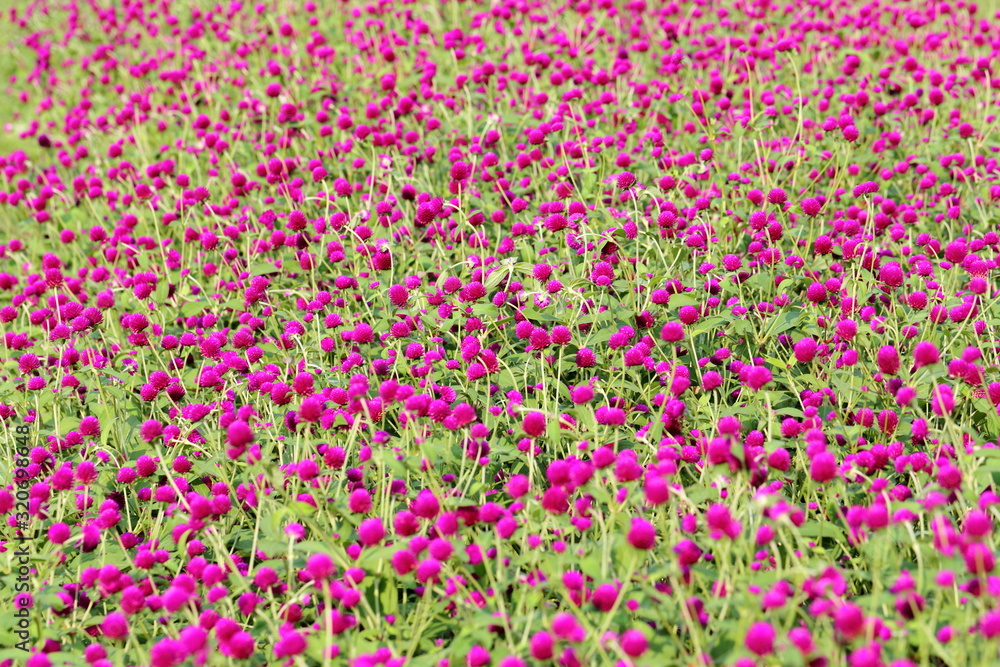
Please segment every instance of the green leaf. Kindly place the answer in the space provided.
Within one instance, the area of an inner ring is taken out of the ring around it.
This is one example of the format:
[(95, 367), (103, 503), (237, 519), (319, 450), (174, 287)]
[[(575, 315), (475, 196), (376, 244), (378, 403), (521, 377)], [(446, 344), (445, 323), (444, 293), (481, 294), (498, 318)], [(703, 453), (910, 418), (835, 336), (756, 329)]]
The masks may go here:
[(789, 308), (788, 310), (784, 310), (768, 320), (764, 328), (767, 337), (775, 337), (797, 326), (803, 311), (799, 308)]
[(808, 538), (818, 538), (822, 537), (839, 539), (846, 542), (846, 537), (842, 529), (831, 521), (807, 521), (802, 526), (798, 527), (798, 531), (801, 536)]
[(249, 269), (249, 273), (251, 277), (277, 273), (281, 271), (275, 267), (273, 263), (264, 261), (266, 262), (258, 262), (252, 265)]
[(701, 302), (697, 296), (687, 293), (671, 294), (668, 304), (669, 307), (673, 309), (678, 309), (684, 306), (699, 306)]

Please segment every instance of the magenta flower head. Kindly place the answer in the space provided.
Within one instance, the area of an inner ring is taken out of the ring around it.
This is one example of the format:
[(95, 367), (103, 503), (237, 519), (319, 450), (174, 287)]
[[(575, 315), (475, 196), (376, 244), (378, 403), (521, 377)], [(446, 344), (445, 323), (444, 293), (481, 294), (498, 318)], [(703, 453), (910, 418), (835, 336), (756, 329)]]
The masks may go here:
[(988, 639), (992, 639), (1000, 635), (1000, 611), (993, 610), (986, 613), (982, 618), (979, 623), (980, 632)]
[(894, 288), (899, 287), (903, 284), (904, 278), (904, 273), (901, 265), (897, 262), (889, 262), (879, 268), (879, 280), (887, 286)]
[(995, 568), (996, 564), (996, 560), (990, 547), (983, 543), (976, 542), (968, 545), (964, 550), (962, 555), (967, 569), (970, 574), (977, 575), (983, 575), (992, 572)]
[(932, 365), (940, 361), (940, 355), (936, 346), (932, 343), (928, 341), (921, 341), (915, 346), (913, 354), (915, 364), (917, 368), (928, 365)]
[(249, 658), (253, 653), (256, 647), (254, 638), (249, 632), (243, 631), (238, 631), (231, 636), (227, 641), (220, 642), (219, 648), (221, 653), (241, 660)]
[(663, 325), (660, 334), (660, 338), (667, 342), (677, 342), (684, 339), (684, 330), (683, 325), (679, 322), (668, 322)]
[(555, 643), (554, 639), (550, 633), (545, 631), (541, 631), (534, 634), (530, 640), (530, 650), (532, 657), (538, 660), (547, 660), (553, 657)]
[(486, 667), (491, 662), (491, 655), (487, 649), (478, 645), (474, 645), (469, 651), (466, 656), (466, 667)]
[(806, 297), (811, 303), (820, 304), (827, 300), (827, 291), (825, 286), (823, 283), (813, 282), (808, 287), (806, 291)]
[(151, 667), (173, 667), (184, 661), (185, 653), (183, 645), (179, 641), (169, 638), (165, 638), (156, 643), (150, 651), (150, 663)]
[(853, 339), (857, 333), (857, 324), (853, 319), (846, 318), (839, 321), (836, 326), (836, 332), (839, 337), (846, 341), (849, 341)]
[(885, 345), (880, 348), (877, 354), (876, 360), (880, 371), (886, 375), (894, 375), (898, 373), (900, 366), (900, 357), (898, 352), (894, 346), (890, 345)]
[(370, 493), (364, 489), (355, 489), (350, 495), (348, 499), (348, 507), (352, 513), (366, 513), (370, 511), (372, 507), (372, 498)]
[(318, 582), (325, 581), (331, 577), (336, 569), (330, 556), (324, 553), (318, 553), (310, 556), (307, 561), (305, 569), (313, 581)]
[(427, 519), (432, 519), (437, 516), (440, 511), (440, 502), (431, 490), (427, 489), (423, 489), (417, 495), (412, 502), (411, 510), (416, 516)]
[(545, 432), (547, 420), (544, 414), (538, 411), (534, 411), (529, 413), (523, 418), (522, 427), (525, 433), (532, 438), (536, 438), (540, 436)]
[(450, 170), (450, 176), (452, 180), (459, 181), (467, 179), (471, 174), (471, 166), (461, 160), (453, 164)]
[(809, 198), (802, 200), (801, 205), (802, 210), (805, 215), (812, 216), (818, 215), (822, 207), (820, 201), (814, 198)]
[(656, 545), (657, 532), (655, 527), (648, 521), (640, 517), (633, 517), (631, 527), (627, 538), (630, 545), (637, 549), (644, 550), (650, 550)]
[(952, 388), (946, 384), (940, 384), (935, 387), (932, 396), (932, 408), (934, 413), (938, 416), (943, 416), (952, 412), (955, 407), (955, 400)]
[(849, 640), (859, 636), (863, 632), (865, 619), (862, 609), (858, 606), (850, 602), (846, 602), (837, 609), (834, 615), (834, 626), (836, 630)]
[(577, 351), (575, 362), (579, 368), (586, 368), (593, 367), (596, 363), (596, 355), (590, 348), (582, 348)]
[(724, 536), (734, 539), (741, 533), (742, 528), (740, 523), (732, 517), (729, 509), (724, 505), (720, 503), (715, 503), (709, 507), (706, 513), (706, 523), (711, 530), (711, 537), (714, 539), (719, 539)]
[(791, 643), (800, 651), (804, 654), (808, 654), (815, 651), (815, 644), (812, 638), (810, 631), (806, 628), (800, 626), (790, 629), (788, 633), (788, 637)]
[(104, 635), (112, 639), (124, 639), (129, 633), (129, 626), (127, 618), (121, 613), (114, 612), (107, 615), (100, 627)]
[(252, 443), (254, 438), (253, 433), (250, 427), (245, 421), (237, 420), (230, 424), (227, 428), (227, 440), (230, 447), (239, 449), (243, 448)]
[(794, 357), (798, 363), (808, 363), (814, 359), (818, 348), (817, 342), (812, 338), (807, 337), (802, 339), (795, 343), (794, 348)]
[(374, 517), (362, 521), (358, 529), (359, 538), (363, 545), (368, 546), (374, 546), (381, 542), (386, 535), (386, 531), (380, 518)]
[(388, 293), (390, 301), (397, 307), (402, 307), (406, 306), (409, 298), (409, 293), (405, 286), (400, 284), (396, 284), (391, 286)]
[(162, 435), (164, 429), (159, 420), (154, 420), (146, 420), (140, 427), (140, 437), (146, 442), (151, 442), (158, 438)]
[(570, 396), (573, 403), (577, 405), (589, 402), (593, 398), (594, 394), (592, 387), (588, 385), (584, 385), (573, 388), (570, 392)]
[(636, 182), (636, 178), (633, 173), (626, 171), (618, 175), (616, 182), (617, 187), (622, 190), (628, 189), (634, 186)]
[(637, 629), (629, 629), (624, 632), (619, 641), (621, 647), (623, 652), (630, 657), (636, 658), (642, 656), (646, 651), (648, 647), (648, 641), (643, 633)]
[(759, 656), (763, 656), (772, 653), (774, 649), (775, 631), (770, 622), (755, 622), (748, 630), (745, 640), (745, 644), (748, 650)]
[(853, 193), (855, 197), (860, 197), (867, 194), (873, 194), (879, 192), (879, 186), (877, 182), (872, 181), (868, 181), (855, 186)]
[(740, 370), (741, 378), (750, 389), (754, 391), (759, 391), (772, 380), (772, 374), (770, 370), (763, 366), (750, 366)]
[(585, 629), (581, 626), (573, 615), (567, 612), (560, 612), (555, 615), (552, 620), (552, 628), (554, 633), (562, 639), (575, 642), (583, 641), (585, 637)]
[(603, 612), (609, 612), (615, 605), (620, 594), (619, 590), (615, 585), (608, 583), (597, 586), (594, 590), (591, 597), (591, 603), (599, 610)]
[(948, 490), (956, 490), (960, 488), (962, 483), (962, 472), (958, 467), (950, 463), (946, 463), (939, 468), (937, 475), (937, 481), (942, 487)]
[(527, 494), (530, 487), (529, 478), (524, 475), (515, 475), (511, 477), (506, 486), (507, 493), (513, 498), (519, 498)]
[(767, 195), (767, 199), (769, 203), (779, 205), (784, 204), (787, 200), (787, 193), (782, 189), (776, 188), (769, 191)]
[(837, 475), (837, 464), (835, 456), (831, 452), (823, 451), (813, 456), (810, 466), (810, 476), (815, 482), (824, 483), (834, 479)]
[(987, 536), (992, 532), (992, 523), (989, 515), (985, 512), (978, 509), (973, 509), (967, 516), (964, 523), (964, 533), (967, 539), (974, 541)]
[(721, 375), (715, 371), (708, 371), (703, 375), (702, 382), (702, 388), (707, 391), (711, 391), (721, 386), (723, 380)]
[(552, 342), (558, 344), (568, 344), (572, 339), (572, 334), (568, 327), (562, 325), (558, 325), (553, 328), (551, 336)]

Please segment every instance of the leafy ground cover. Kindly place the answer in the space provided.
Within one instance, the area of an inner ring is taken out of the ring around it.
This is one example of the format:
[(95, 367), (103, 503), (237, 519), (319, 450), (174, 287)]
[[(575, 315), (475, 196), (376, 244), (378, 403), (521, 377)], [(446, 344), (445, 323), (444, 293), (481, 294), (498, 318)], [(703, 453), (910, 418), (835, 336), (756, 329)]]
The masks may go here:
[(589, 2), (243, 2), (34, 0), (6, 10), (0, 182), (1, 488), (0, 665), (414, 665), (519, 667), (525, 665), (993, 665), (1000, 654), (1000, 577), (995, 573), (1000, 470), (997, 285), (1000, 19), (970, 2)]

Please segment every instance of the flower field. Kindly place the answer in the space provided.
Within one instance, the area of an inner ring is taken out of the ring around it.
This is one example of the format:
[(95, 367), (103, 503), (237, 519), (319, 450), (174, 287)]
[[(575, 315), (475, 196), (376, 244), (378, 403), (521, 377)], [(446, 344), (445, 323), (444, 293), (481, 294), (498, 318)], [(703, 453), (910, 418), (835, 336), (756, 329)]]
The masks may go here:
[(0, 665), (385, 667), (668, 666), (982, 666), (1000, 663), (1000, 573), (996, 568), (1000, 514), (1000, 234), (1000, 12), (988, 3), (915, 1), (394, 0), (197, 2), (193, 0), (17, 0), (0, 19), (4, 95), (0, 131)]

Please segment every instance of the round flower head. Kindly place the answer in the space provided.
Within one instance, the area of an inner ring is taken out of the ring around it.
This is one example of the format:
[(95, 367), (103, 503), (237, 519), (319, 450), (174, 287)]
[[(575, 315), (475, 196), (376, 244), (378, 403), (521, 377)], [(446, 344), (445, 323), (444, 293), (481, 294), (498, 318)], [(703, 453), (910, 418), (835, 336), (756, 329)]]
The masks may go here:
[(617, 188), (624, 190), (628, 189), (634, 186), (636, 182), (636, 178), (633, 173), (626, 171), (618, 175), (616, 182)]
[(938, 384), (933, 391), (932, 396), (932, 409), (935, 414), (939, 416), (943, 416), (952, 412), (955, 407), (955, 400), (952, 388), (946, 384)]
[(451, 180), (460, 181), (467, 179), (471, 173), (471, 167), (466, 163), (462, 161), (458, 161), (453, 164), (450, 171)]
[(949, 463), (947, 463), (938, 469), (937, 479), (938, 483), (944, 488), (948, 490), (955, 490), (960, 488), (962, 483), (962, 472), (958, 467)]
[(608, 612), (614, 607), (620, 593), (617, 587), (611, 584), (606, 583), (598, 586), (594, 589), (591, 599), (592, 604), (599, 610), (603, 612)]
[(227, 440), (230, 447), (241, 448), (246, 446), (253, 442), (254, 437), (249, 425), (245, 421), (236, 420), (227, 427)]
[(770, 622), (755, 622), (748, 630), (745, 640), (746, 648), (760, 657), (772, 653), (774, 649), (775, 631)]
[(592, 387), (591, 388), (588, 384), (573, 388), (570, 392), (570, 396), (573, 403), (577, 405), (589, 402), (593, 398), (594, 394)]
[(402, 307), (406, 306), (409, 298), (409, 293), (405, 286), (400, 284), (396, 284), (391, 286), (388, 293), (391, 303), (398, 307)]
[(817, 454), (813, 457), (810, 465), (810, 475), (813, 480), (818, 483), (823, 483), (834, 479), (837, 475), (837, 464), (835, 456), (831, 453), (823, 451)]
[(554, 640), (551, 634), (545, 631), (536, 632), (531, 638), (530, 643), (530, 650), (532, 657), (537, 660), (544, 661), (550, 659), (554, 653)]
[(858, 606), (850, 602), (846, 602), (837, 609), (834, 615), (834, 626), (839, 633), (849, 640), (858, 636), (864, 631), (864, 615), (862, 609)]
[(567, 612), (560, 612), (555, 615), (552, 620), (552, 629), (555, 634), (562, 639), (570, 641), (582, 641), (585, 637), (585, 629), (581, 626), (573, 615)]
[(645, 636), (640, 630), (634, 629), (629, 629), (624, 632), (619, 641), (623, 652), (630, 657), (637, 658), (643, 655), (646, 651), (648, 647), (648, 641)]
[(120, 613), (114, 612), (107, 615), (100, 627), (104, 635), (112, 639), (124, 639), (129, 633), (129, 625), (126, 617)]
[(879, 268), (879, 280), (887, 286), (892, 288), (899, 287), (903, 284), (904, 278), (904, 273), (901, 265), (897, 262), (889, 262)]
[(794, 355), (797, 362), (802, 363), (808, 363), (814, 359), (818, 348), (817, 342), (811, 338), (804, 338), (795, 343), (794, 348)]
[(634, 548), (642, 550), (647, 550), (651, 549), (655, 546), (657, 534), (656, 528), (648, 521), (640, 517), (633, 517), (631, 527), (627, 537), (628, 541)]
[(873, 181), (868, 181), (855, 186), (853, 193), (855, 197), (860, 197), (867, 194), (873, 194), (879, 191), (879, 184)]
[(916, 367), (920, 367), (934, 364), (940, 361), (940, 355), (936, 346), (932, 343), (928, 341), (921, 341), (915, 346), (913, 354)]
[(967, 537), (975, 540), (989, 535), (992, 530), (992, 523), (988, 514), (982, 510), (974, 509), (967, 515), (964, 525), (964, 532)]
[(679, 322), (668, 322), (663, 325), (660, 334), (660, 338), (667, 342), (677, 342), (684, 339), (684, 330), (683, 325)]
[(814, 216), (818, 215), (822, 207), (821, 203), (816, 199), (812, 198), (802, 199), (801, 206), (803, 213), (809, 216)]
[(596, 363), (596, 356), (594, 352), (588, 348), (582, 348), (577, 352), (575, 361), (577, 366), (580, 368), (586, 368), (593, 367)]
[(706, 523), (712, 530), (712, 535), (713, 539), (717, 539), (726, 532), (732, 519), (729, 509), (724, 505), (720, 503), (716, 503), (709, 507), (706, 513)]
[(370, 511), (372, 507), (372, 500), (371, 495), (366, 489), (355, 489), (349, 497), (348, 505), (351, 512), (356, 513), (366, 513)]
[(249, 632), (243, 631), (238, 631), (231, 636), (227, 642), (220, 642), (220, 650), (224, 655), (228, 655), (238, 659), (247, 659), (253, 654), (255, 647), (255, 641), (253, 637)]
[(391, 560), (391, 564), (397, 575), (404, 576), (417, 568), (417, 562), (416, 558), (412, 552), (408, 550), (399, 550), (394, 553)]
[(490, 664), (491, 658), (489, 651), (483, 647), (475, 644), (469, 651), (466, 656), (466, 663), (467, 667), (485, 667)]
[(770, 370), (763, 366), (753, 366), (746, 369), (746, 375), (745, 384), (752, 390), (756, 392), (772, 381), (772, 374)]
[(506, 486), (507, 493), (513, 498), (519, 498), (525, 495), (528, 491), (530, 487), (529, 478), (524, 475), (515, 475), (511, 477)]
[(385, 537), (386, 531), (380, 518), (374, 517), (362, 521), (358, 529), (359, 538), (363, 545), (368, 546), (373, 546), (379, 543)]
[(836, 334), (846, 341), (849, 341), (853, 339), (857, 333), (857, 323), (851, 319), (846, 318), (839, 321), (836, 326)]
[(329, 555), (322, 553), (318, 553), (310, 556), (307, 560), (305, 569), (313, 581), (324, 581), (330, 578), (334, 572), (335, 568), (334, 564)]
[(769, 191), (767, 195), (767, 199), (769, 203), (778, 205), (783, 204), (787, 201), (787, 195), (783, 189), (776, 188)]
[(806, 289), (806, 298), (809, 299), (810, 303), (823, 303), (827, 299), (826, 286), (822, 283), (811, 283)]
[(551, 332), (551, 339), (553, 343), (560, 344), (566, 344), (570, 342), (572, 338), (572, 334), (568, 327), (561, 325), (556, 325)]
[(524, 431), (529, 437), (536, 438), (540, 436), (545, 432), (547, 421), (545, 415), (540, 412), (534, 411), (529, 413), (523, 418), (522, 427)]
[(411, 510), (416, 516), (427, 519), (433, 519), (440, 511), (440, 503), (432, 491), (425, 489), (420, 491), (412, 503)]
[(876, 360), (880, 371), (884, 374), (889, 375), (894, 375), (899, 372), (900, 364), (900, 359), (899, 354), (895, 347), (891, 345), (885, 345), (879, 349)]

